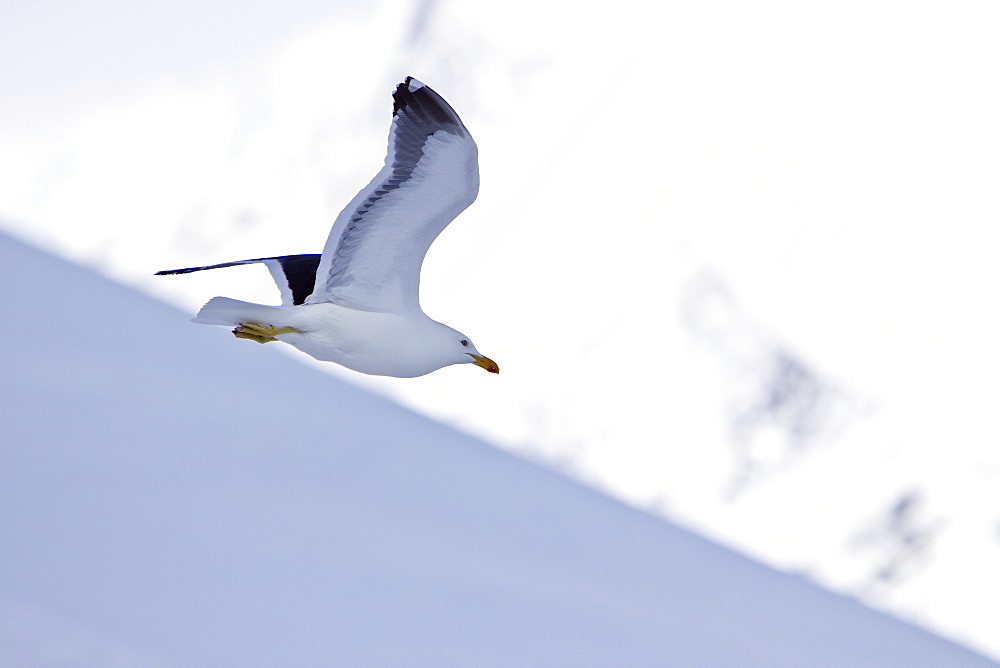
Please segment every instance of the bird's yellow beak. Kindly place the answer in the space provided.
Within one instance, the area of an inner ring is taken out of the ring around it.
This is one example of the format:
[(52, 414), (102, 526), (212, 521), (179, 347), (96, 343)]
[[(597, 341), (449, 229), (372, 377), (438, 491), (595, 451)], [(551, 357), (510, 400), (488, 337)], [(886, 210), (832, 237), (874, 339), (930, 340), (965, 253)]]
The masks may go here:
[(473, 358), (476, 365), (485, 369), (491, 373), (499, 373), (499, 369), (497, 364), (488, 358), (474, 354), (468, 353)]

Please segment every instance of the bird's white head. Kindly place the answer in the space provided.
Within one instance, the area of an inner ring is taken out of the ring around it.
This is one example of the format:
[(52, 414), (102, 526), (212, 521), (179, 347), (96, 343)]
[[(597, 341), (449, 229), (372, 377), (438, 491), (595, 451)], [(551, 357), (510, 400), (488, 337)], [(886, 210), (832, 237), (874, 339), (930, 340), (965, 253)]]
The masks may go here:
[(499, 373), (498, 365), (490, 359), (482, 355), (468, 337), (460, 332), (444, 325), (438, 323), (440, 327), (435, 338), (438, 347), (442, 354), (447, 356), (449, 360), (445, 365), (471, 363), (483, 368), (492, 373)]

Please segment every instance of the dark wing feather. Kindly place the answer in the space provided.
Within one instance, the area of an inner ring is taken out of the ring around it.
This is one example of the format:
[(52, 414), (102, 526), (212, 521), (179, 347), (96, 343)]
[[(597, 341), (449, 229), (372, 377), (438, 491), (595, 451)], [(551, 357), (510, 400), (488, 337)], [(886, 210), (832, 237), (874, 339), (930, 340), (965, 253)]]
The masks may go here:
[(173, 275), (190, 273), (198, 271), (258, 263), (262, 263), (266, 265), (282, 295), (282, 305), (302, 305), (313, 290), (317, 270), (321, 258), (320, 254), (300, 254), (265, 258), (257, 258), (205, 266), (161, 271), (154, 275)]

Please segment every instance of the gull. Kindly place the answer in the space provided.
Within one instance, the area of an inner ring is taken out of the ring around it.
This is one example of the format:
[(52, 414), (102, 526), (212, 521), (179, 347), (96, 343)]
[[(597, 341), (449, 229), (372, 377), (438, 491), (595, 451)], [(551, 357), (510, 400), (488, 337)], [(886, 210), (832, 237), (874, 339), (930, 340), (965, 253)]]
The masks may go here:
[(258, 258), (199, 267), (161, 271), (156, 275), (179, 274), (260, 262), (268, 268), (282, 295), (281, 306), (263, 305), (217, 296), (203, 306), (192, 322), (232, 327), (235, 337), (260, 342), (282, 341), (321, 361), (330, 361), (361, 373), (397, 377), (418, 377), (453, 364), (472, 363), (492, 373), (500, 372), (496, 363), (480, 354), (468, 336), (425, 315), (419, 304), (419, 273), (428, 248), (449, 223), (475, 200), (479, 187), (478, 148), (455, 110), (434, 90), (410, 76), (395, 88), (387, 154), (383, 168), (337, 217), (321, 255), (311, 254)]

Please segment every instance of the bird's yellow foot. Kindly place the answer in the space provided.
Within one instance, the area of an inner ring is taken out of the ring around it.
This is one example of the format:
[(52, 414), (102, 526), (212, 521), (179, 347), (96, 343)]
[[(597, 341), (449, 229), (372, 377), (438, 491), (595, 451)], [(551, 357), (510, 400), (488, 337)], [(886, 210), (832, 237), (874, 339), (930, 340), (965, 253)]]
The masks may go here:
[(277, 340), (275, 337), (282, 334), (293, 333), (300, 333), (300, 330), (292, 327), (287, 327), (277, 328), (266, 324), (253, 322), (242, 323), (233, 330), (234, 336), (238, 338), (253, 340), (261, 344)]

